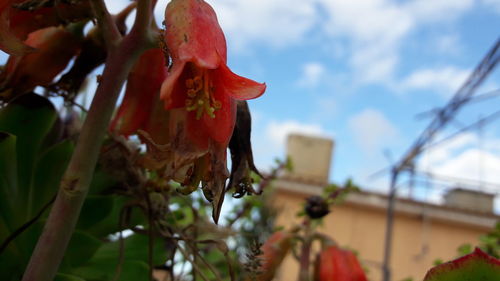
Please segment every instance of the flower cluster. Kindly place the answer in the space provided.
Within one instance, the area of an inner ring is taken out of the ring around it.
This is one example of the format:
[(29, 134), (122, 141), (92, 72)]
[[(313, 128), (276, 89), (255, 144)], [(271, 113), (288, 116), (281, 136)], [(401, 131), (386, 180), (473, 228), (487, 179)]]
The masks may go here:
[[(10, 55), (4, 67), (0, 73), (0, 101), (9, 101), (21, 95), (31, 92), (38, 86), (44, 87), (50, 91), (59, 92), (63, 90), (73, 89), (77, 92), (89, 73), (104, 62), (106, 55), (102, 33), (99, 27), (95, 27), (84, 36), (84, 27), (93, 17), (90, 1), (64, 1), (8, 0), (0, 2), (0, 49)], [(120, 32), (125, 33), (125, 19), (135, 7), (135, 2), (115, 16), (115, 22)], [(68, 65), (74, 58), (75, 60), (70, 70), (64, 74), (58, 82), (53, 81)]]
[(154, 170), (165, 179), (172, 179), (181, 183), (183, 187), (178, 190), (187, 194), (201, 186), (205, 196), (213, 205), (213, 218), (217, 223), (226, 188), (226, 181), (229, 175), (226, 166), (226, 152), (236, 123), (237, 101), (257, 98), (265, 92), (266, 85), (234, 74), (227, 65), (227, 54), (225, 37), (218, 23), (215, 12), (208, 3), (198, 0), (173, 0), (167, 6), (165, 16), (164, 51), (160, 48), (148, 51), (142, 55), (128, 78), (126, 93), (122, 104), (111, 126), (112, 131), (125, 135), (137, 133), (148, 148), (148, 154), (141, 160), (147, 168)]
[[(250, 171), (258, 173), (253, 163), (249, 141), (250, 127), (248, 108), (242, 101), (259, 97), (266, 90), (266, 85), (237, 75), (231, 71), (227, 65), (226, 41), (214, 11), (210, 5), (201, 0), (171, 0), (166, 9), (163, 33), (152, 22), (149, 34), (160, 34), (157, 47), (144, 51), (129, 74), (124, 98), (110, 125), (110, 133), (124, 136), (137, 135), (147, 147), (147, 152), (140, 160), (140, 165), (152, 171), (165, 181), (174, 180), (181, 184), (180, 193), (188, 194), (201, 186), (205, 196), (213, 205), (213, 217), (217, 222), (229, 174), (226, 165), (226, 155), (229, 145), (234, 162), (229, 187), (234, 189), (235, 198), (248, 193), (256, 193), (251, 186)], [(95, 17), (90, 0), (57, 1), (49, 0), (7, 0), (0, 3), (0, 50), (11, 54), (0, 74), (0, 101), (8, 102), (41, 86), (49, 94), (61, 96), (68, 102), (74, 102), (77, 93), (90, 73), (105, 61), (107, 52), (102, 26), (97, 26), (85, 33), (83, 28)], [(113, 16), (118, 32), (126, 33), (125, 18), (137, 6), (134, 1), (120, 13)], [(240, 110), (238, 119), (241, 123), (235, 131), (238, 103)], [(70, 70), (60, 75), (72, 61)]]

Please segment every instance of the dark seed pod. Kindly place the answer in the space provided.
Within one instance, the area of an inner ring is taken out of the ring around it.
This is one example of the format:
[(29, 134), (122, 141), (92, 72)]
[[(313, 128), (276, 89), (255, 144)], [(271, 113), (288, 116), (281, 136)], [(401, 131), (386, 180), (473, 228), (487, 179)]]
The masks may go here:
[(307, 198), (305, 209), (306, 214), (311, 218), (314, 219), (322, 218), (323, 217), (329, 213), (329, 207), (325, 199), (320, 196), (312, 196)]

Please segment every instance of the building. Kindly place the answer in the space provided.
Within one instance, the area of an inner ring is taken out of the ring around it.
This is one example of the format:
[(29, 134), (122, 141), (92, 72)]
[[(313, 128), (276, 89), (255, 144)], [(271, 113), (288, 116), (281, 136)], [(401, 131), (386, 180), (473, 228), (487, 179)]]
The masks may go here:
[[(430, 204), (407, 199), (397, 198), (395, 205), (394, 226), (390, 268), (393, 281), (399, 281), (409, 277), (420, 281), (438, 258), (445, 261), (456, 257), (458, 247), (465, 243), (478, 244), (478, 237), (489, 232), (500, 218), (493, 213), (493, 196), (468, 190), (458, 189), (452, 191), (446, 196), (444, 205)], [(320, 231), (334, 238), (338, 244), (356, 250), (363, 264), (368, 270), (369, 280), (377, 281), (382, 280), (382, 264), (384, 252), (384, 241), (388, 200), (387, 195), (370, 192), (351, 193), (342, 205), (334, 206), (331, 213), (325, 219)], [(277, 225), (286, 227), (300, 222), (296, 215), (303, 205), (304, 199), (311, 195), (319, 195), (328, 181), (328, 174), (333, 143), (330, 139), (293, 135), (288, 138), (288, 153), (294, 164), (294, 171), (285, 175), (275, 182), (276, 192), (272, 202), (281, 210), (277, 220)], [(287, 256), (277, 279), (282, 281), (297, 280), (298, 264), (292, 256)]]

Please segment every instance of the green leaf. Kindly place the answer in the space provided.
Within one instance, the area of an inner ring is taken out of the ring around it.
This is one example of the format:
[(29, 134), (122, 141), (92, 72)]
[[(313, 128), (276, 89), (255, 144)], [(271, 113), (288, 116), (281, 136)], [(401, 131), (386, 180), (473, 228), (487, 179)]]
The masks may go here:
[[(138, 260), (147, 261), (148, 259), (148, 249), (149, 237), (145, 235), (138, 234), (134, 234), (124, 239), (125, 245), (125, 257), (128, 259), (134, 259)], [(110, 260), (108, 259), (116, 260), (119, 255), (119, 243), (120, 242), (116, 241), (111, 243), (107, 243), (101, 247), (95, 256), (96, 259), (105, 260)], [(156, 264), (160, 264), (164, 262), (166, 258), (165, 257), (164, 244), (163, 240), (159, 239), (155, 239), (154, 247), (153, 252), (153, 262)]]
[(425, 277), (424, 281), (496, 281), (500, 280), (500, 260), (490, 256), (482, 251), (477, 247), (474, 252), (470, 254), (449, 262), (437, 266), (428, 271)]
[(55, 278), (54, 281), (84, 281), (86, 280), (79, 277), (72, 275), (60, 273), (58, 273)]
[[(148, 258), (148, 248), (149, 236), (134, 234), (124, 239), (125, 251), (124, 262), (122, 265), (122, 272), (119, 280), (146, 280), (149, 273), (147, 262)], [(115, 273), (119, 260), (119, 241), (104, 244), (96, 253), (90, 261), (73, 271), (76, 274), (90, 280), (112, 280)], [(153, 254), (153, 259), (154, 265), (163, 264), (166, 260), (166, 255), (163, 241), (159, 239), (155, 239)]]
[(89, 194), (101, 194), (106, 192), (117, 184), (117, 181), (112, 178), (112, 177), (102, 170), (100, 166), (98, 165), (94, 173), (92, 181), (90, 187)]
[(86, 233), (79, 231), (75, 231), (69, 243), (67, 250), (65, 254), (65, 263), (72, 267), (77, 267), (82, 265), (93, 257), (103, 243), (98, 239)]
[(125, 225), (121, 226), (119, 222), (120, 222), (120, 214), (127, 205), (130, 200), (126, 197), (114, 195), (109, 197), (113, 200), (107, 204), (106, 208), (111, 207), (110, 211), (105, 218), (101, 220), (95, 224), (90, 228), (86, 229), (87, 232), (92, 234), (98, 237), (104, 237), (110, 234), (116, 233), (124, 229), (130, 228), (131, 224), (133, 226), (146, 223), (146, 218), (142, 212), (137, 207), (133, 209), (130, 220)]
[[(113, 280), (115, 275), (116, 267), (118, 260), (116, 259), (114, 260), (109, 260), (102, 262), (92, 261), (84, 266), (77, 269), (75, 273), (85, 277), (87, 280), (100, 281), (104, 281)], [(147, 263), (143, 261), (135, 260), (125, 260), (122, 266), (120, 277), (118, 280), (121, 281), (128, 281), (149, 280), (149, 268)]]
[(15, 213), (11, 199), (17, 196), (17, 168), (16, 145), (16, 137), (10, 133), (0, 132), (0, 241), (2, 241), (10, 234), (9, 230), (13, 227), (13, 222), (16, 218), (14, 213)]
[(16, 145), (17, 157), (18, 189), (17, 196), (9, 198), (15, 206), (26, 206), (23, 208), (18, 208), (17, 211), (24, 215), (24, 219), (28, 219), (31, 212), (31, 201), (34, 200), (30, 191), (32, 180), (34, 166), (43, 142), (53, 125), (57, 117), (56, 110), (49, 100), (41, 96), (31, 93), (16, 98), (5, 107), (0, 110), (0, 131), (8, 132), (17, 137), (17, 143)]
[(31, 209), (33, 213), (29, 216), (33, 216), (57, 194), (62, 176), (65, 171), (73, 152), (74, 145), (69, 141), (65, 141), (53, 146), (43, 154), (37, 164), (32, 190), (33, 198)]
[(32, 253), (43, 227), (43, 222), (37, 221), (27, 229), (16, 237), (8, 246), (0, 256), (0, 280), (20, 280), (26, 266)]
[(459, 247), (457, 250), (459, 254), (459, 256), (461, 256), (469, 254), (473, 252), (473, 248), (471, 244), (464, 244), (460, 246)]
[[(78, 221), (77, 228), (79, 229), (92, 231), (93, 227), (110, 215), (111, 211), (113, 210), (114, 200), (113, 196), (105, 196), (89, 195), (85, 201)], [(114, 225), (118, 224), (118, 220), (115, 222), (109, 222), (114, 224)], [(110, 232), (105, 234), (110, 234)]]

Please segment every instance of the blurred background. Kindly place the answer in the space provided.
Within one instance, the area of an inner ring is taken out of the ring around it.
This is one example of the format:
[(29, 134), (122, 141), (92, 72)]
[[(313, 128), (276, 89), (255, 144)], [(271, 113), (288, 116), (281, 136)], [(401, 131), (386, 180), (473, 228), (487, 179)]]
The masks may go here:
[[(266, 171), (273, 163), (273, 159), (285, 157), (285, 139), (290, 132), (327, 137), (336, 140), (330, 170), (330, 181), (342, 182), (351, 177), (364, 189), (386, 192), (389, 185), (389, 173), (376, 173), (396, 163), (436, 116), (436, 109), (444, 106), (466, 81), (470, 74), (498, 39), (500, 27), (500, 0), (427, 0), (403, 1), (381, 0), (251, 0), (218, 0), (209, 2), (214, 6), (228, 41), (228, 63), (234, 72), (267, 84), (268, 89), (261, 98), (249, 102), (253, 116), (253, 147), (257, 166)], [(499, 92), (500, 80), (499, 71), (493, 71), (475, 92), (475, 95), (490, 94), (490, 98), (474, 101), (461, 108), (447, 125), (436, 134), (435, 142), (448, 138), (422, 153), (415, 163), (415, 170), (412, 191), (405, 187), (399, 192), (425, 201), (442, 202), (443, 189), (459, 184), (465, 187), (496, 193), (500, 184), (500, 120), (490, 120), (449, 138), (452, 134), (498, 110), (500, 102)], [(160, 1), (157, 11), (159, 19), (164, 10), (165, 1)], [(109, 1), (111, 6), (122, 7), (127, 1)]]
[[(440, 258), (447, 260), (456, 256), (458, 247), (478, 244), (478, 237), (492, 231), (500, 213), (500, 86), (500, 71), (494, 68), (500, 57), (498, 48), (500, 24), (500, 0), (210, 0), (217, 14), (228, 43), (228, 65), (235, 73), (267, 84), (267, 91), (262, 97), (249, 103), (253, 118), (252, 144), (257, 167), (267, 174), (276, 166), (275, 160), (290, 158), (294, 170), (283, 173), (276, 182), (273, 204), (280, 211), (275, 224), (287, 227), (301, 221), (295, 215), (301, 210), (305, 197), (321, 194), (324, 187), (333, 183), (341, 186), (347, 182), (359, 188), (361, 192), (350, 194), (342, 206), (336, 206), (321, 230), (332, 235), (340, 245), (349, 247), (358, 252), (369, 273), (370, 280), (383, 280), (384, 269), (391, 265), (394, 280), (402, 280), (407, 277), (418, 279)], [(93, 75), (78, 102), (88, 108), (96, 87), (96, 79), (102, 70), (101, 66)], [(294, 280), (298, 269), (288, 256), (279, 280)], [(110, 0), (105, 2), (112, 13), (120, 12), (131, 1), (123, 0)], [(159, 27), (168, 1), (159, 1), (155, 13)], [(229, 214), (238, 201), (228, 200), (224, 206), (225, 214)], [(0, 52), (0, 60), (5, 61), (7, 56)], [(383, 256), (392, 253), (392, 261)], [(492, 56), (483, 61), (489, 51)], [(129, 25), (135, 17), (129, 16)], [(483, 71), (476, 72), (478, 65)]]

